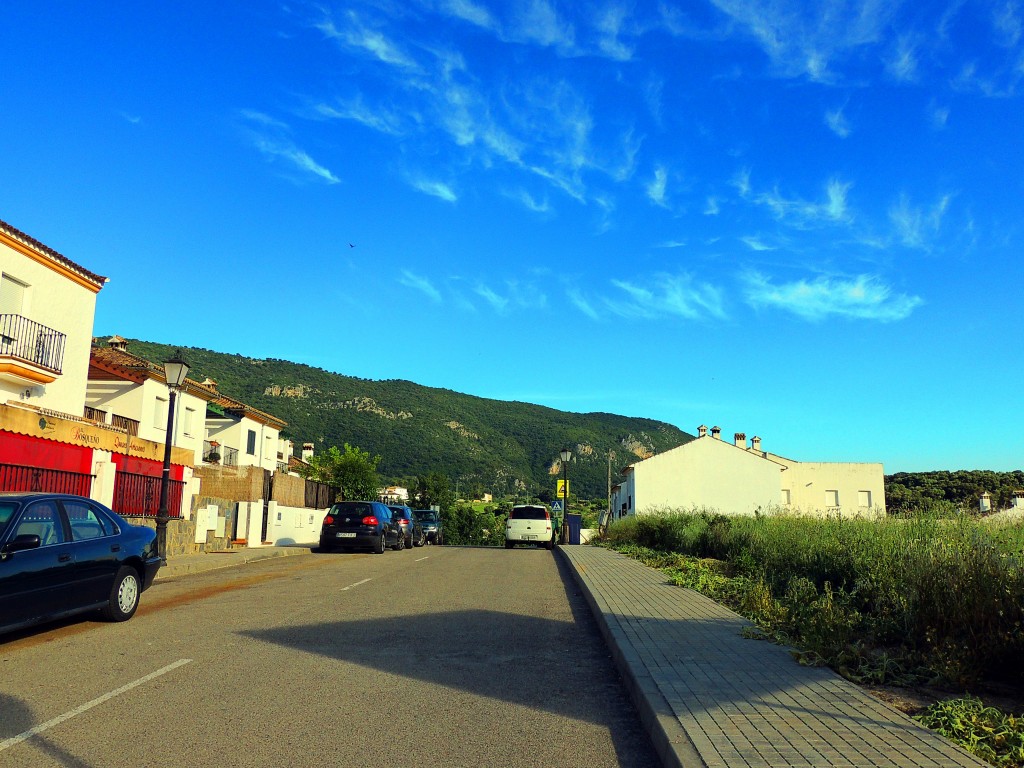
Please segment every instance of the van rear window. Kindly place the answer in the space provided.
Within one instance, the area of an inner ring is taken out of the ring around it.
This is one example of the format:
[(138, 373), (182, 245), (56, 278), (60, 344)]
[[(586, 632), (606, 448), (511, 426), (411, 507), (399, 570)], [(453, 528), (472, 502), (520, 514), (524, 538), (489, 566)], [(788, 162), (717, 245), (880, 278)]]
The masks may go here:
[(525, 506), (523, 507), (514, 507), (509, 514), (509, 519), (520, 519), (541, 520), (548, 519), (549, 515), (548, 511), (544, 507), (534, 506)]

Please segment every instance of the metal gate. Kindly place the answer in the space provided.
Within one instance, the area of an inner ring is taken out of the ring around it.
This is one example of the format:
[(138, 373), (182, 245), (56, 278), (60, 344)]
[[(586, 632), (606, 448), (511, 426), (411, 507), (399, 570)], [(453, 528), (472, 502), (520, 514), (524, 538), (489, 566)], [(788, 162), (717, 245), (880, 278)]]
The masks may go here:
[(261, 543), (267, 541), (269, 522), (269, 505), (273, 492), (273, 472), (269, 470), (264, 469), (263, 492), (263, 505), (262, 528)]

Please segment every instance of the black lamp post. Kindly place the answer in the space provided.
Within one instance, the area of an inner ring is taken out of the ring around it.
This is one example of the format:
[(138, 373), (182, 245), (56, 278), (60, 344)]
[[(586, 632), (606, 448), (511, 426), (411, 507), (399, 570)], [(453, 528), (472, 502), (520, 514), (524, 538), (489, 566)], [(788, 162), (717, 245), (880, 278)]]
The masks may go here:
[(568, 521), (567, 517), (569, 509), (569, 490), (567, 476), (567, 466), (572, 457), (572, 452), (567, 448), (563, 448), (560, 452), (560, 456), (563, 473), (563, 510), (562, 541), (567, 543), (568, 539)]
[(163, 363), (165, 379), (169, 391), (168, 412), (163, 469), (161, 480), (159, 506), (156, 519), (157, 547), (158, 556), (166, 563), (167, 555), (167, 525), (169, 517), (168, 500), (176, 393), (182, 386), (190, 367), (183, 358), (181, 349), (175, 351), (174, 355)]

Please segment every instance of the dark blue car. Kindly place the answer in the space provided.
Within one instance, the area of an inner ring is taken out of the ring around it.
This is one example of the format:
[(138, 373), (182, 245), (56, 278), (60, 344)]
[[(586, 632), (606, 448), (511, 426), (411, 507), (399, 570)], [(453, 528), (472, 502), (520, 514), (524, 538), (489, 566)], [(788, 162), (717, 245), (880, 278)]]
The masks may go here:
[(156, 551), (155, 531), (147, 527), (132, 525), (102, 504), (81, 496), (41, 493), (0, 493), (0, 633), (85, 612), (100, 611), (109, 621), (129, 620), (137, 610), (141, 593), (151, 585), (161, 564)]
[(382, 503), (374, 501), (345, 501), (335, 503), (328, 511), (323, 521), (319, 545), (320, 550), (325, 552), (336, 549), (367, 549), (379, 554), (389, 547), (398, 550), (405, 548), (405, 536), (397, 522), (393, 520), (391, 510)]

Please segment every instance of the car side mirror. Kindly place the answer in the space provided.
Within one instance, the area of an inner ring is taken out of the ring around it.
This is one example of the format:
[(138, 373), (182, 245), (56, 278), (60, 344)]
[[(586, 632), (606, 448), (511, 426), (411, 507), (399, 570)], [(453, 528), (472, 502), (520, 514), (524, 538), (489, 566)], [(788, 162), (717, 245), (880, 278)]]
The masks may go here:
[(41, 544), (40, 536), (36, 534), (20, 534), (2, 547), (2, 554), (8, 554), (13, 552), (39, 548)]

